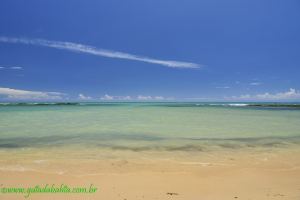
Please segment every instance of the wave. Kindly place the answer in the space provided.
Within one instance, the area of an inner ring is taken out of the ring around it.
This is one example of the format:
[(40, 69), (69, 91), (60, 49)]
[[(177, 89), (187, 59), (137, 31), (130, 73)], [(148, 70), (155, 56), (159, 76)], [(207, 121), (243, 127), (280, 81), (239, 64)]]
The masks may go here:
[(234, 104), (227, 104), (230, 106), (239, 106), (237, 107), (244, 106), (249, 106), (249, 104), (246, 104), (236, 103)]
[(236, 107), (247, 106), (250, 104), (240, 103), (215, 103), (211, 104), (207, 104), (210, 106), (227, 106)]

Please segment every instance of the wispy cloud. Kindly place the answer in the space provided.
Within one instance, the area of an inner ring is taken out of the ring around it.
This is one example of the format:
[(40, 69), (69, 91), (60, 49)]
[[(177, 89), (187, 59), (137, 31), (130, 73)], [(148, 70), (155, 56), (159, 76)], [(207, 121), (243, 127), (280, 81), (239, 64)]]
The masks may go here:
[(250, 85), (253, 86), (258, 86), (262, 84), (261, 82), (251, 82)]
[(229, 89), (231, 87), (227, 86), (218, 86), (215, 88), (220, 89)]
[(10, 69), (17, 70), (22, 70), (24, 68), (20, 67), (10, 67)]
[(23, 70), (23, 67), (16, 66), (10, 67), (6, 67), (0, 66), (0, 69), (6, 69), (19, 70)]
[(170, 60), (164, 60), (151, 58), (127, 53), (109, 50), (97, 48), (95, 47), (77, 43), (57, 41), (53, 41), (42, 39), (15, 38), (9, 37), (0, 37), (0, 42), (11, 43), (18, 43), (22, 44), (31, 45), (41, 46), (53, 48), (66, 50), (80, 53), (84, 53), (104, 57), (123, 59), (139, 61), (149, 63), (161, 65), (168, 67), (179, 68), (192, 68), (196, 69), (202, 67), (198, 63), (186, 62)]
[(35, 91), (21, 90), (17, 89), (5, 88), (0, 87), (0, 98), (1, 96), (8, 99), (19, 100), (58, 100), (63, 99), (63, 97), (65, 94), (58, 92), (49, 92)]
[(262, 94), (258, 94), (254, 95), (246, 94), (238, 96), (226, 97), (226, 99), (233, 100), (261, 100), (265, 101), (284, 100), (300, 100), (300, 91), (295, 90), (297, 89), (290, 88), (288, 91), (284, 92), (274, 93), (274, 94), (267, 92)]

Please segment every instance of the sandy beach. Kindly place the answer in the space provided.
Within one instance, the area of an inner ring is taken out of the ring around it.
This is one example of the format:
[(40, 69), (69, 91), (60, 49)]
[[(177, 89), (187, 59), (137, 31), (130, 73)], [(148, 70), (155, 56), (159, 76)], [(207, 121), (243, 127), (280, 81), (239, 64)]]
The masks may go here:
[[(2, 160), (2, 166), (24, 166), (19, 168), (1, 168), (0, 177), (2, 186), (27, 187), (42, 186), (47, 184), (59, 186), (63, 184), (73, 187), (83, 186), (88, 187), (92, 185), (97, 188), (96, 192), (91, 194), (33, 193), (27, 198), (22, 194), (1, 194), (0, 199), (96, 199), (117, 200), (187, 199), (192, 200), (203, 199), (212, 200), (243, 199), (250, 200), (279, 199), (298, 200), (300, 196), (300, 159), (297, 153), (300, 148), (295, 148), (262, 149), (258, 151), (233, 150), (220, 152), (198, 152), (188, 156), (189, 152), (139, 152), (114, 152), (115, 156), (105, 159), (93, 160), (85, 159), (79, 160), (69, 159), (63, 156), (55, 157), (48, 156), (48, 160), (38, 160), (40, 156), (24, 156), (24, 160)], [(53, 154), (55, 150), (49, 154)]]

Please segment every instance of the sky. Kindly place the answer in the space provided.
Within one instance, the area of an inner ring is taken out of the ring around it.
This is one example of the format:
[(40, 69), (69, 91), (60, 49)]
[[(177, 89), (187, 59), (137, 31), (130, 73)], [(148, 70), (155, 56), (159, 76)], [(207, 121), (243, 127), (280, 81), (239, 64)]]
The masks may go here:
[(162, 101), (300, 101), (300, 0), (275, 0), (271, 1), (261, 0), (190, 0), (180, 1), (166, 0), (162, 1), (134, 0), (123, 1), (119, 0), (92, 0), (88, 1), (78, 0), (67, 1), (49, 0), (40, 1), (2, 0), (0, 4), (0, 101)]

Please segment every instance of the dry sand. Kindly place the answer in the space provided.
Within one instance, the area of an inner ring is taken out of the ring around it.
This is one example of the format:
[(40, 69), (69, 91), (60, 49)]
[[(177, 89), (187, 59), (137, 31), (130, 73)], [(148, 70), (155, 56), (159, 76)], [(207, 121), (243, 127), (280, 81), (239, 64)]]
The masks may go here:
[[(24, 159), (18, 161), (1, 159), (0, 182), (3, 186), (25, 187), (38, 185), (42, 186), (46, 184), (65, 184), (69, 186), (83, 186), (87, 187), (92, 184), (99, 189), (94, 194), (32, 194), (28, 199), (40, 200), (45, 199), (66, 199), (129, 200), (166, 200), (170, 199), (187, 200), (229, 200), (233, 199), (250, 200), (279, 199), (300, 200), (300, 158), (298, 149), (271, 151), (266, 150), (258, 152), (240, 151), (235, 150), (227, 153), (217, 152), (213, 154), (181, 152), (164, 153), (154, 153), (146, 156), (142, 153), (136, 153), (131, 157), (126, 156), (95, 160), (91, 159), (70, 159), (61, 157), (57, 159), (39, 160), (35, 157), (30, 159), (24, 155)], [(20, 194), (0, 194), (0, 199), (26, 199)], [(161, 154), (160, 159), (150, 159), (157, 154)], [(171, 154), (179, 154), (176, 156), (169, 159)], [(187, 158), (190, 153), (194, 154)]]

